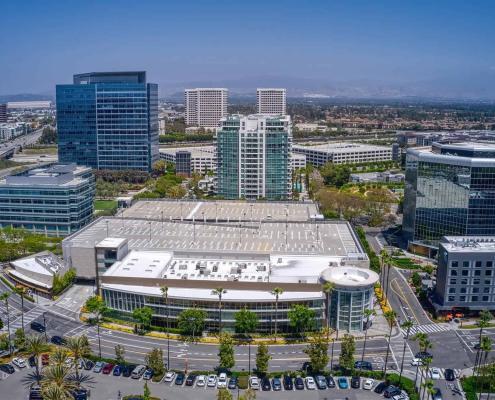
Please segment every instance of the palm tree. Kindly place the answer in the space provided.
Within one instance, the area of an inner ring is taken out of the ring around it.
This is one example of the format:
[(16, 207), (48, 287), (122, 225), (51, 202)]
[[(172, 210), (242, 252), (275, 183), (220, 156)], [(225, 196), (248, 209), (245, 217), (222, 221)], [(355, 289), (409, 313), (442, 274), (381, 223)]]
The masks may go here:
[(488, 311), (484, 310), (480, 312), (479, 317), (477, 324), (479, 328), (479, 346), (477, 351), (475, 360), (474, 369), (476, 372), (476, 368), (478, 364), (479, 364), (481, 360), (481, 356), (480, 352), (481, 344), (483, 329), (489, 326), (489, 323), (492, 318), (492, 314)]
[(40, 335), (27, 335), (25, 344), (26, 348), (26, 352), (35, 359), (36, 376), (36, 380), (38, 384), (40, 383), (39, 358), (43, 352), (48, 351), (49, 347), (44, 336)]
[(54, 364), (47, 367), (43, 370), (44, 374), (41, 383), (43, 396), (45, 399), (45, 392), (51, 391), (50, 387), (55, 386), (59, 389), (59, 392), (62, 396), (58, 399), (71, 399), (71, 392), (78, 388), (78, 383), (71, 374), (69, 368), (64, 365)]
[(283, 289), (279, 287), (275, 287), (271, 292), (272, 295), (275, 296), (275, 331), (274, 329), (275, 337), (275, 341), (277, 336), (278, 320), (278, 306), (279, 298), (284, 292), (284, 290)]
[[(421, 351), (423, 344), (428, 339), (428, 335), (427, 334), (422, 332), (418, 332), (413, 338), (413, 340), (418, 342), (419, 343), (420, 351)], [(417, 392), (418, 383), (419, 363), (416, 365), (415, 384), (415, 388)]]
[(10, 296), (10, 292), (4, 292), (0, 294), (0, 301), (4, 301), (5, 302), (7, 317), (7, 326), (8, 336), (7, 336), (9, 351), (9, 355), (11, 355), (11, 351), (12, 351), (11, 347), (10, 332), (10, 319), (9, 308), (9, 304), (8, 300)]
[(385, 280), (386, 270), (385, 266), (388, 261), (388, 252), (384, 249), (383, 248), (380, 252), (381, 268), (380, 282), (381, 286), (381, 298), (382, 302), (384, 300), (385, 290)]
[[(486, 364), (489, 352), (491, 352), (492, 346), (492, 342), (491, 338), (484, 336), (481, 341), (480, 346), (481, 355), (480, 356), (480, 361), (483, 357), (483, 362), (479, 361), (477, 377), (477, 383), (476, 385), (479, 389), (479, 394), (478, 398), (482, 399), (481, 398), (481, 394), (485, 384), (485, 380)], [(478, 381), (481, 373), (481, 383)]]
[(73, 356), (73, 366), (75, 373), (76, 379), (79, 383), (79, 376), (78, 363), (80, 359), (88, 355), (91, 351), (89, 343), (87, 336), (83, 335), (81, 336), (73, 337), (69, 337), (66, 342), (65, 346)]
[(221, 287), (217, 287), (219, 288), (215, 288), (212, 292), (212, 295), (217, 296), (218, 296), (219, 300), (219, 333), (221, 333), (222, 327), (222, 298), (223, 294), (227, 293), (227, 290)]
[(162, 296), (165, 300), (165, 304), (167, 309), (166, 326), (167, 330), (167, 370), (171, 369), (170, 368), (170, 338), (169, 325), (169, 321), (170, 313), (169, 313), (168, 292), (169, 288), (166, 286), (162, 286), (160, 289)]
[(67, 396), (66, 392), (61, 388), (59, 386), (53, 385), (48, 385), (47, 387), (43, 389), (42, 393), (43, 397), (43, 399), (48, 400), (70, 400), (71, 398)]
[[(433, 380), (429, 379), (428, 379), (422, 384), (423, 390), (424, 388), (423, 394), (430, 394), (430, 395), (434, 393), (434, 385)], [(422, 397), (421, 399), (423, 399)], [(427, 398), (428, 400), (428, 397)]]
[(106, 305), (103, 301), (98, 304), (98, 305), (92, 312), (94, 316), (94, 321), (97, 327), (98, 346), (99, 350), (99, 358), (101, 358), (101, 341), (100, 330), (100, 326), (103, 316), (108, 310), (108, 309)]
[[(325, 282), (323, 285), (323, 291), (326, 295), (326, 323), (328, 332), (330, 332), (330, 297), (332, 293), (335, 288), (335, 284), (331, 282)], [(327, 339), (328, 341), (328, 336)]]
[(406, 335), (404, 339), (404, 343), (403, 347), (401, 364), (400, 368), (399, 383), (398, 382), (399, 387), (401, 386), (401, 382), (403, 371), (405, 355), (407, 344), (408, 339), (409, 341), (410, 331), (414, 324), (412, 320), (408, 318), (402, 325), (402, 329), (406, 329)]
[(14, 292), (20, 296), (21, 300), (21, 324), (22, 324), (21, 328), (23, 331), (24, 333), (24, 296), (26, 292), (26, 290), (25, 288), (21, 286), (17, 286), (14, 290)]
[(361, 369), (364, 360), (365, 352), (367, 341), (367, 335), (369, 324), (370, 317), (376, 315), (376, 312), (372, 309), (365, 309), (363, 314), (366, 319), (365, 334), (363, 346), (361, 361)]
[(55, 365), (59, 365), (62, 366), (66, 365), (69, 355), (67, 350), (63, 348), (59, 347), (57, 347), (50, 357), (50, 362)]
[(420, 396), (421, 400), (423, 400), (424, 395), (427, 393), (428, 384), (429, 378), (428, 378), (430, 371), (429, 373), (431, 363), (433, 358), (427, 357), (423, 359), (423, 364), (425, 371), (425, 375), (424, 373), (425, 378), (425, 382), (421, 385), (421, 391)]
[(387, 347), (384, 370), (384, 377), (386, 376), (388, 359), (390, 350), (390, 343), (391, 335), (394, 324), (396, 317), (396, 313), (392, 310), (391, 310), (384, 313), (384, 316), (388, 322), (390, 327), (388, 338)]

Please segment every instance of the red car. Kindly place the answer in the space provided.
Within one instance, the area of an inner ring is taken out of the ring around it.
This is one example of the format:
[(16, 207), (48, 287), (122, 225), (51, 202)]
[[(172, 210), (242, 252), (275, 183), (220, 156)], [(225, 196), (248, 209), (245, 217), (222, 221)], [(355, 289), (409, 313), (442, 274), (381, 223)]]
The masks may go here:
[(108, 363), (103, 367), (102, 372), (104, 374), (110, 374), (114, 367), (114, 364), (110, 363)]
[(44, 352), (41, 356), (41, 361), (43, 366), (45, 366), (49, 364), (49, 354), (45, 353)]

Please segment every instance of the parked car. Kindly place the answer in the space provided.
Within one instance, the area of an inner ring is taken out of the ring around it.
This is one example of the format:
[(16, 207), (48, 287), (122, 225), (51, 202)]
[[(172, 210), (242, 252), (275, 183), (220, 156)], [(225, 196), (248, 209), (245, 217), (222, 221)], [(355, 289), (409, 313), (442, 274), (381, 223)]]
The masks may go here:
[(34, 321), (32, 323), (31, 321), (30, 328), (33, 330), (42, 333), (44, 333), (46, 330), (45, 326), (38, 322)]
[(125, 366), (122, 372), (122, 376), (127, 378), (131, 376), (136, 366), (137, 365), (130, 364)]
[(378, 394), (382, 394), (387, 387), (388, 387), (388, 383), (386, 382), (381, 382), (375, 387), (374, 392)]
[(116, 376), (121, 376), (123, 367), (122, 365), (116, 365), (113, 371), (113, 375)]
[(419, 359), (423, 360), (427, 358), (431, 358), (433, 357), (431, 353), (425, 351), (421, 351), (421, 352), (416, 353), (415, 358), (419, 358)]
[(455, 372), (451, 369), (445, 369), (444, 374), (445, 379), (448, 381), (454, 381), (456, 379)]
[(99, 361), (94, 365), (93, 372), (98, 373), (100, 373), (103, 369), (105, 366), (105, 362)]
[(357, 389), (361, 388), (360, 387), (360, 377), (358, 376), (353, 376), (351, 379), (351, 387)]
[(302, 377), (299, 376), (295, 378), (294, 385), (297, 391), (298, 390), (304, 390), (304, 381)]
[(12, 374), (16, 371), (15, 370), (12, 365), (6, 363), (4, 364), (0, 364), (0, 371), (10, 374)]
[(411, 360), (411, 365), (414, 366), (422, 366), (423, 364), (423, 363), (422, 359), (418, 358), (413, 358), (412, 362)]
[(435, 380), (440, 379), (441, 379), (440, 370), (438, 368), (434, 367), (432, 367), (429, 371), (430, 378)]
[(271, 386), (270, 379), (267, 377), (263, 377), (261, 381), (261, 387), (263, 391), (269, 391), (271, 390)]
[(317, 375), (314, 379), (317, 387), (319, 390), (323, 390), (327, 389), (327, 383), (325, 377), (321, 375)]
[(41, 387), (35, 383), (30, 387), (29, 398), (29, 400), (43, 400), (42, 394)]
[(220, 373), (218, 377), (217, 386), (219, 388), (226, 388), (227, 386), (227, 377), (226, 373)]
[(293, 384), (293, 380), (291, 376), (285, 375), (283, 378), (283, 385), (285, 390), (293, 390), (294, 385)]
[(330, 375), (326, 377), (327, 385), (328, 388), (335, 388), (336, 385), (335, 382), (334, 378)]
[(64, 345), (66, 342), (66, 340), (60, 336), (54, 335), (56, 336), (52, 336), (50, 340), (51, 342), (52, 343), (56, 345)]
[(373, 388), (374, 380), (372, 379), (366, 379), (363, 383), (363, 389), (366, 390), (371, 390)]
[(43, 366), (45, 366), (49, 364), (49, 354), (45, 353), (44, 352), (41, 356), (42, 367)]
[(383, 394), (385, 398), (391, 398), (394, 396), (401, 394), (401, 390), (397, 387), (392, 385), (389, 385), (383, 392)]
[(175, 385), (182, 386), (184, 384), (185, 378), (185, 374), (181, 372), (178, 372), (175, 381)]
[(368, 361), (356, 361), (354, 365), (355, 370), (356, 369), (367, 370), (373, 370), (372, 363)]
[(194, 374), (190, 374), (186, 377), (185, 384), (187, 386), (193, 386), (197, 376)]
[(340, 389), (348, 389), (348, 381), (346, 377), (339, 377), (337, 381), (338, 385)]
[(205, 375), (200, 375), (197, 377), (197, 381), (196, 386), (199, 387), (204, 387), (206, 383), (206, 379)]
[(473, 347), (474, 350), (480, 350), (480, 343), (478, 342), (474, 344)]
[(94, 366), (94, 362), (90, 360), (84, 360), (84, 369), (90, 371), (88, 370), (92, 370)]
[(316, 389), (316, 385), (313, 377), (309, 376), (305, 378), (305, 380), (306, 386), (308, 390), (314, 390)]
[(228, 388), (231, 389), (236, 389), (238, 384), (238, 378), (234, 376), (235, 377), (231, 377), (228, 383)]
[(131, 374), (131, 378), (134, 379), (140, 379), (146, 370), (148, 368), (144, 365), (139, 365), (135, 367)]
[(89, 395), (89, 391), (83, 388), (81, 388), (71, 392), (74, 398), (74, 400), (87, 400)]
[(24, 359), (20, 357), (16, 357), (14, 358), (13, 358), (12, 362), (16, 367), (20, 368), (24, 368), (26, 367), (26, 363), (25, 359)]
[(259, 379), (255, 376), (251, 376), (249, 379), (249, 387), (254, 390), (259, 390), (260, 388), (260, 384)]
[(401, 391), (401, 393), (392, 397), (392, 400), (409, 400), (409, 396), (408, 395), (405, 391)]
[(210, 387), (215, 387), (217, 382), (217, 376), (213, 374), (212, 374), (208, 376), (207, 381), (207, 386)]
[(114, 364), (110, 363), (106, 363), (104, 367), (102, 369), (102, 374), (107, 374), (107, 375), (111, 373), (114, 367)]
[(432, 400), (443, 400), (442, 395), (442, 393), (440, 389), (436, 387), (434, 388), (433, 389)]
[(149, 380), (153, 377), (154, 373), (153, 369), (151, 368), (147, 368), (143, 374), (143, 379), (145, 380)]
[(173, 371), (169, 371), (165, 374), (164, 381), (167, 382), (172, 382), (174, 380), (176, 373)]
[(272, 380), (272, 387), (274, 391), (280, 391), (282, 389), (282, 385), (280, 377), (274, 377)]
[(29, 356), (28, 363), (30, 367), (35, 367), (36, 365), (36, 360), (35, 356), (31, 356), (30, 358)]

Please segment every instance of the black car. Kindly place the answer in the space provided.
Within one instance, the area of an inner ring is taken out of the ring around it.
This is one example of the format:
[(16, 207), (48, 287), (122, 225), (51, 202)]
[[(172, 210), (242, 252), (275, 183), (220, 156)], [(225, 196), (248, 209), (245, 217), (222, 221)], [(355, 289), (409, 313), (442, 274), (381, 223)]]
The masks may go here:
[(228, 389), (236, 389), (238, 384), (238, 378), (234, 376), (235, 377), (231, 377), (228, 383)]
[(401, 390), (398, 387), (391, 385), (384, 390), (383, 394), (385, 398), (390, 398), (397, 395), (401, 394)]
[(433, 387), (432, 400), (443, 400), (441, 390), (439, 388), (435, 387), (434, 389)]
[(94, 362), (93, 362), (90, 360), (85, 360), (84, 363), (84, 369), (90, 371), (88, 370), (92, 370), (94, 366)]
[(295, 385), (296, 390), (304, 390), (305, 387), (303, 378), (301, 377), (296, 377), (294, 383), (294, 387)]
[(34, 321), (32, 322), (31, 322), (30, 326), (32, 330), (42, 333), (44, 333), (46, 330), (45, 326), (38, 322)]
[(387, 387), (388, 387), (388, 383), (386, 382), (381, 382), (375, 387), (374, 392), (378, 394), (382, 394)]
[(293, 390), (293, 379), (289, 376), (285, 375), (283, 378), (283, 385), (285, 390)]
[(15, 371), (15, 369), (11, 366), (13, 365), (7, 364), (0, 364), (0, 371), (2, 371), (9, 374), (13, 374)]
[(261, 387), (263, 391), (270, 391), (271, 389), (270, 379), (266, 377), (263, 377), (261, 381)]
[(43, 400), (41, 389), (41, 387), (36, 384), (33, 384), (30, 389), (29, 398), (29, 400)]
[(127, 365), (123, 368), (122, 372), (122, 376), (125, 377), (130, 377), (132, 373), (132, 372), (136, 367), (136, 365), (130, 364), (132, 365)]
[(196, 375), (195, 374), (191, 374), (187, 376), (185, 383), (186, 386), (193, 386), (196, 379)]
[(56, 345), (64, 345), (66, 342), (67, 341), (63, 338), (59, 336), (52, 336), (50, 340), (51, 342), (52, 343)]
[(280, 377), (274, 377), (272, 380), (272, 387), (274, 391), (280, 391), (282, 389), (282, 385)]
[(415, 357), (422, 360), (428, 358), (433, 358), (432, 354), (430, 353), (425, 351), (421, 351), (421, 352), (416, 353)]
[(330, 375), (326, 377), (327, 385), (328, 388), (335, 388), (336, 385), (334, 380), (332, 376), (330, 376)]
[(351, 387), (357, 389), (361, 388), (360, 387), (360, 377), (358, 376), (353, 376), (351, 379)]
[(185, 380), (185, 374), (181, 372), (178, 372), (175, 381), (175, 385), (183, 385)]
[(36, 358), (34, 356), (30, 356), (28, 360), (28, 363), (30, 367), (35, 367), (36, 365)]
[(444, 374), (445, 379), (448, 381), (454, 381), (456, 379), (454, 371), (451, 369), (445, 369)]
[(373, 370), (372, 365), (372, 363), (368, 361), (356, 361), (354, 365), (354, 369), (369, 370), (369, 371)]
[(87, 400), (89, 395), (88, 390), (80, 388), (82, 389), (78, 389), (75, 391), (71, 392), (74, 398), (74, 400)]

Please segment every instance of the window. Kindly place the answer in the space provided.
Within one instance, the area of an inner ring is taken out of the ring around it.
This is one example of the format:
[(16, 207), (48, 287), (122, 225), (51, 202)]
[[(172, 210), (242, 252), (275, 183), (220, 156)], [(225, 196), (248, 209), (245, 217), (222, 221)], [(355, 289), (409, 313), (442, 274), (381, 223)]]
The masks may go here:
[(469, 261), (463, 261), (463, 267), (465, 268), (469, 268)]
[(450, 302), (454, 302), (455, 300), (455, 296), (448, 296), (448, 301)]
[(475, 267), (477, 268), (481, 268), (482, 266), (482, 262), (480, 261), (476, 261), (475, 263)]
[(486, 267), (488, 268), (492, 268), (493, 266), (493, 262), (491, 261), (487, 261), (486, 263)]
[(479, 293), (479, 287), (475, 287), (473, 288), (472, 289), (472, 293)]
[(490, 288), (488, 287), (484, 287), (483, 289), (483, 293), (490, 293)]
[(473, 302), (477, 302), (479, 300), (479, 296), (471, 296), (471, 301)]
[(451, 268), (457, 268), (458, 266), (458, 261), (452, 261), (451, 264)]
[(488, 280), (484, 280), (484, 284), (487, 285), (491, 285), (491, 280), (487, 279)]
[(474, 280), (473, 278), (473, 285), (478, 285), (480, 284), (480, 280), (479, 278), (475, 278)]
[(482, 301), (485, 302), (489, 301), (489, 296), (482, 296)]
[(492, 276), (492, 270), (485, 270), (485, 276)]
[(465, 294), (467, 293), (467, 289), (465, 287), (461, 287), (463, 288), (460, 288), (460, 293)]
[(450, 273), (451, 276), (457, 276), (457, 270), (451, 270)]
[(468, 276), (469, 274), (469, 270), (462, 270), (462, 276)]
[(475, 270), (474, 272), (474, 276), (481, 276), (481, 271), (479, 270)]
[(459, 299), (459, 301), (464, 302), (466, 301), (466, 296), (460, 296)]
[(450, 294), (454, 294), (456, 293), (456, 289), (454, 288), (449, 288), (449, 289), (448, 293)]
[(467, 285), (468, 280), (464, 278), (464, 279), (461, 280), (461, 284), (463, 285)]
[(457, 281), (455, 278), (451, 278), (449, 283), (452, 285), (456, 285)]

